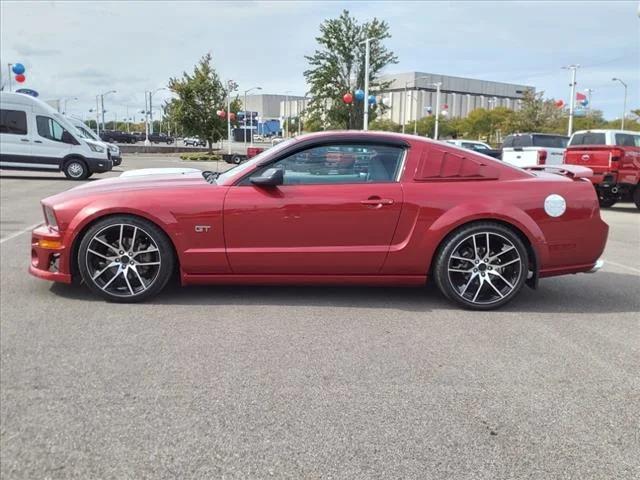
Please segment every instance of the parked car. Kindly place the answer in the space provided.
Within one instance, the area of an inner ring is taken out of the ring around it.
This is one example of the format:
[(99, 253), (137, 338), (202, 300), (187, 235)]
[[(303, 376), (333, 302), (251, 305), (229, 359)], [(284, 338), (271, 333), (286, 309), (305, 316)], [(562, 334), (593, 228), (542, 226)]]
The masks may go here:
[(572, 136), (564, 157), (564, 163), (589, 167), (594, 173), (592, 180), (599, 195), (600, 207), (610, 207), (619, 201), (630, 197), (634, 202), (636, 207), (640, 209), (640, 133), (636, 132), (619, 130), (587, 130), (575, 132)]
[(206, 140), (201, 139), (197, 137), (187, 137), (183, 139), (183, 141), (184, 145), (191, 146), (206, 146), (207, 144)]
[(503, 142), (501, 159), (506, 163), (520, 167), (524, 167), (538, 165), (558, 165), (562, 164), (564, 151), (567, 145), (569, 137), (560, 135), (536, 133), (519, 133), (507, 136)]
[[(221, 174), (212, 172), (145, 175), (105, 179), (46, 198), (42, 202), (46, 224), (33, 230), (30, 272), (37, 277), (67, 283), (80, 279), (94, 293), (112, 302), (142, 301), (160, 293), (178, 266), (182, 284), (351, 284), (420, 286), (432, 278), (446, 297), (464, 307), (481, 310), (499, 307), (513, 299), (525, 284), (535, 288), (540, 278), (598, 270), (609, 227), (602, 221), (594, 188), (585, 179), (592, 171), (579, 166), (541, 166), (529, 171), (441, 142), (391, 133), (347, 131), (310, 134), (286, 141)], [(361, 159), (351, 164), (354, 170), (337, 172), (330, 167), (316, 173), (289, 168), (292, 156), (319, 151), (329, 152), (343, 151), (350, 154), (357, 146)], [(365, 157), (370, 165), (363, 171)]]
[(451, 139), (453, 140), (446, 140), (447, 143), (450, 143), (459, 147), (472, 150), (492, 157), (500, 159), (502, 153), (501, 149), (495, 149), (491, 148), (488, 144), (478, 141), (471, 140)]
[(149, 133), (148, 136), (149, 141), (156, 144), (161, 143), (171, 144), (174, 143), (174, 138), (161, 133)]
[(104, 141), (110, 143), (120, 143), (131, 144), (136, 142), (136, 138), (131, 134), (126, 132), (120, 131), (108, 130), (100, 131), (100, 138)]
[(108, 156), (112, 161), (114, 166), (117, 166), (121, 164), (122, 160), (120, 149), (117, 145), (110, 143), (103, 142), (92, 129), (89, 128), (85, 123), (78, 119), (68, 116), (66, 117), (69, 121), (76, 129), (81, 136), (86, 139), (98, 142), (104, 145), (108, 152)]
[(113, 165), (104, 143), (84, 138), (68, 120), (49, 105), (34, 97), (20, 93), (0, 92), (0, 168), (17, 170), (62, 171), (69, 178), (75, 180), (83, 180), (95, 173), (110, 171)]
[(135, 142), (144, 142), (146, 138), (146, 133), (144, 132), (134, 132), (131, 134), (134, 138)]

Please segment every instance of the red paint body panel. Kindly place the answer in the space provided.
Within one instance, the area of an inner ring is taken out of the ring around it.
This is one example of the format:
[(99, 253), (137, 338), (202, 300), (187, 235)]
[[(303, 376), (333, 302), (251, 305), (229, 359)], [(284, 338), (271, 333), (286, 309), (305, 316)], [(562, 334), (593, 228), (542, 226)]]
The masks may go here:
[[(501, 221), (517, 228), (535, 253), (540, 276), (590, 270), (604, 250), (608, 228), (601, 219), (596, 195), (589, 181), (546, 172), (527, 172), (471, 151), (417, 137), (394, 134), (351, 132), (327, 132), (303, 136), (265, 152), (222, 177), (218, 186), (207, 183), (200, 174), (160, 175), (108, 179), (95, 181), (43, 200), (55, 213), (61, 232), (56, 234), (64, 246), (60, 254), (59, 275), (52, 279), (40, 264), (34, 275), (64, 282), (71, 279), (73, 252), (83, 231), (96, 219), (113, 214), (134, 214), (154, 222), (167, 233), (176, 250), (184, 283), (404, 284), (413, 285), (424, 282), (441, 241), (457, 227), (475, 220)], [(393, 142), (407, 146), (402, 170), (397, 182), (332, 185), (291, 185), (267, 187), (239, 184), (251, 172), (294, 150), (343, 141)], [(558, 218), (551, 217), (544, 211), (544, 199), (554, 193), (566, 199), (567, 211)], [(34, 242), (46, 232), (38, 228), (33, 234)], [(51, 252), (37, 251), (38, 259), (45, 259)], [(208, 226), (207, 232), (197, 231), (197, 226)]]

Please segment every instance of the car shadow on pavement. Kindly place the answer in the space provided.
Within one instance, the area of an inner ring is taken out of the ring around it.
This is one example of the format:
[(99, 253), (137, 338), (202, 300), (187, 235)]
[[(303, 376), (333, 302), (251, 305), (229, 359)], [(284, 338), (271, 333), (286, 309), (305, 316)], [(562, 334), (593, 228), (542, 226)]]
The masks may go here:
[(632, 203), (627, 203), (622, 205), (618, 204), (614, 205), (616, 206), (606, 208), (602, 208), (601, 210), (606, 211), (618, 212), (623, 213), (636, 213), (636, 214), (640, 213), (640, 209), (639, 209)]
[[(144, 304), (159, 305), (264, 306), (282, 306), (345, 307), (379, 309), (392, 309), (404, 311), (422, 312), (457, 309), (458, 307), (444, 298), (432, 282), (425, 287), (408, 288), (394, 287), (258, 286), (195, 286), (183, 287), (172, 281), (158, 297), (149, 300)], [(498, 311), (503, 312), (576, 313), (627, 313), (640, 311), (640, 276), (611, 272), (600, 272), (594, 275), (578, 275), (540, 280), (540, 287), (535, 291), (525, 286), (517, 298)], [(104, 302), (84, 287), (75, 285), (53, 284), (50, 289), (53, 294), (69, 299), (96, 302)]]
[(79, 181), (76, 181), (68, 178), (63, 175), (61, 176), (35, 176), (5, 175), (1, 175), (0, 179), (7, 179), (30, 180), (37, 180), (56, 181), (79, 182), (84, 182), (97, 180), (100, 178), (90, 178)]

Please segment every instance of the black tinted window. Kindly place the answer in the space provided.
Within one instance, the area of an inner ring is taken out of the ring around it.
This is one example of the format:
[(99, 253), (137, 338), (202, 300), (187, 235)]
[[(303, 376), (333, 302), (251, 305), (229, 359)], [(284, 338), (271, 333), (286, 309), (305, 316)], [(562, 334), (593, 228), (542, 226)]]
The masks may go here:
[(0, 133), (22, 135), (27, 135), (27, 124), (26, 113), (22, 111), (8, 110), (2, 109), (0, 112)]
[(570, 145), (606, 145), (606, 138), (605, 133), (587, 132), (585, 133), (577, 133), (573, 135)]
[(628, 134), (624, 134), (619, 133), (615, 134), (616, 145), (621, 146), (640, 147), (640, 135)]
[(545, 135), (533, 135), (533, 146), (539, 147), (554, 148), (566, 148), (568, 141), (568, 137), (563, 136)]
[(514, 141), (513, 146), (516, 147), (528, 147), (532, 146), (531, 136), (529, 135), (519, 135), (514, 137)]
[(507, 136), (503, 142), (502, 148), (508, 148), (513, 147), (514, 137), (510, 135), (511, 136)]

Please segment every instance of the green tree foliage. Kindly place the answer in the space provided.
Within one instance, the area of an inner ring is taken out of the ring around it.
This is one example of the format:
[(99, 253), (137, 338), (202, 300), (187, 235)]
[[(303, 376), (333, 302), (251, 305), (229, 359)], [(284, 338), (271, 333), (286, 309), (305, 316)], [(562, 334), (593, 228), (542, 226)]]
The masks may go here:
[(524, 94), (521, 103), (521, 108), (512, 115), (508, 129), (512, 131), (523, 132), (548, 132), (553, 131), (554, 127), (561, 117), (561, 112), (556, 106), (553, 100), (543, 98), (544, 92), (534, 92), (528, 89)]
[[(397, 62), (397, 57), (383, 45), (383, 41), (390, 37), (388, 24), (375, 18), (371, 21), (360, 24), (345, 9), (338, 18), (325, 20), (320, 26), (320, 36), (317, 37), (318, 47), (313, 55), (304, 57), (309, 61), (309, 69), (304, 72), (313, 99), (308, 108), (308, 116), (317, 123), (321, 122), (329, 128), (361, 129), (363, 124), (363, 101), (355, 101), (350, 105), (343, 103), (342, 96), (348, 92), (353, 92), (359, 88), (364, 88), (365, 50), (364, 40), (371, 37), (370, 50), (369, 88), (371, 95), (386, 88), (390, 84), (378, 82), (377, 77), (384, 67)], [(370, 109), (370, 121), (375, 120), (378, 110), (385, 107), (377, 105)]]
[(401, 132), (401, 125), (398, 124), (392, 121), (387, 119), (377, 118), (369, 124), (369, 130), (376, 131)]
[[(170, 90), (177, 96), (166, 107), (170, 115), (170, 120), (176, 124), (184, 135), (197, 136), (207, 141), (210, 151), (213, 144), (227, 137), (227, 121), (216, 114), (218, 110), (226, 110), (228, 92), (212, 65), (212, 56), (208, 53), (201, 58), (191, 74), (184, 72), (182, 78), (171, 78), (168, 85)], [(240, 107), (239, 99), (235, 98), (231, 107), (232, 112), (237, 113)]]

